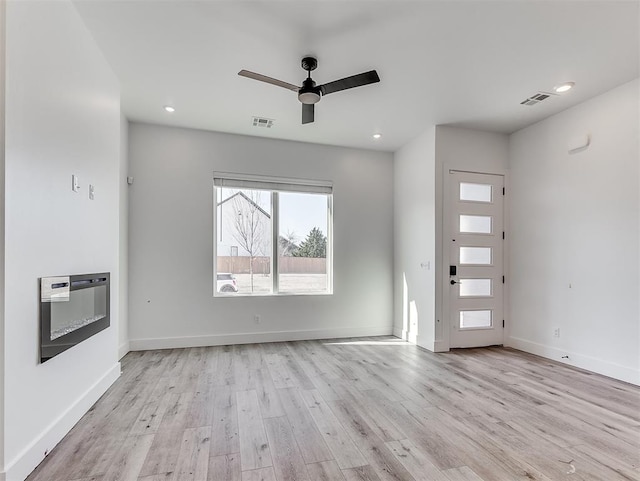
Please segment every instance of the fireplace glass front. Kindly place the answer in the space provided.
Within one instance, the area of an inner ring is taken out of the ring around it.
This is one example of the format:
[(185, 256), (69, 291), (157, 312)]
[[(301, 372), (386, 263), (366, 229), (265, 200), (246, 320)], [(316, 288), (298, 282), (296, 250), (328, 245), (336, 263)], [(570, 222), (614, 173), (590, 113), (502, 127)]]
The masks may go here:
[(41, 342), (41, 363), (84, 340), (109, 326), (109, 274), (105, 273), (95, 274), (40, 278)]

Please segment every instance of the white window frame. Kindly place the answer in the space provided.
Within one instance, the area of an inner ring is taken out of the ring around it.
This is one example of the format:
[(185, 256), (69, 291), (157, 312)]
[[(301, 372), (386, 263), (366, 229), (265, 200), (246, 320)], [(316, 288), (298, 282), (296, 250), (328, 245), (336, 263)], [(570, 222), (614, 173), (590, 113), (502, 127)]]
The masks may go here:
[[(214, 297), (233, 298), (287, 296), (312, 295), (321, 296), (333, 294), (333, 185), (331, 181), (262, 176), (249, 174), (222, 172), (214, 172), (213, 179), (213, 270), (212, 277)], [(217, 263), (218, 225), (217, 188), (260, 190), (270, 192), (271, 206), (271, 241), (272, 249), (271, 253), (272, 293), (222, 293), (217, 291)], [(327, 244), (326, 255), (327, 289), (322, 291), (296, 292), (279, 292), (278, 251), (279, 221), (279, 192), (322, 194), (327, 196)]]

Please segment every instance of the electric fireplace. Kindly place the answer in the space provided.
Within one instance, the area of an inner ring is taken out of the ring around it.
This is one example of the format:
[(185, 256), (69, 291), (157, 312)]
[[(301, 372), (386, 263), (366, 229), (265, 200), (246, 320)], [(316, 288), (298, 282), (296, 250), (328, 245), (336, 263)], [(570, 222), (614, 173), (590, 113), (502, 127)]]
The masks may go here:
[(41, 363), (46, 361), (110, 326), (110, 277), (109, 273), (93, 274), (51, 277), (44, 277), (40, 279), (40, 321), (41, 326), (40, 343), (40, 351)]

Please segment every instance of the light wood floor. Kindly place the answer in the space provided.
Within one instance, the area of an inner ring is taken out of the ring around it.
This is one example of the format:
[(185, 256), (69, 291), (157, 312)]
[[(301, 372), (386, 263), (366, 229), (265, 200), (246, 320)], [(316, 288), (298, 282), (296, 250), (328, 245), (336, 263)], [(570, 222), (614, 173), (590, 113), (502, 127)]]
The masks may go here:
[(122, 360), (123, 375), (29, 477), (28, 481), (142, 481), (427, 480), (436, 481), (595, 480), (640, 480), (640, 388), (512, 350), (500, 348), (462, 350), (435, 355), (391, 337), (181, 349), (130, 353)]

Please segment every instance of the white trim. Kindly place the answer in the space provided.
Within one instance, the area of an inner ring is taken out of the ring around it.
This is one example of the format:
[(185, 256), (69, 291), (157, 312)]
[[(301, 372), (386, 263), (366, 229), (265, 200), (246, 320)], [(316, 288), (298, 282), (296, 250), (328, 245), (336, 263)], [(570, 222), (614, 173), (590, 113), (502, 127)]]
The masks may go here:
[(229, 334), (163, 338), (131, 339), (130, 346), (132, 351), (209, 346), (289, 341), (325, 339), (356, 337), (362, 337), (392, 335), (394, 327), (390, 324), (386, 326), (354, 327), (295, 331), (282, 331), (247, 333), (233, 333)]
[(118, 354), (118, 358), (119, 360), (123, 358), (131, 349), (130, 348), (130, 342), (126, 341), (119, 346)]
[[(637, 370), (590, 356), (564, 350), (515, 337), (510, 337), (507, 341), (508, 346), (519, 350), (533, 354), (565, 364), (580, 368), (622, 381), (637, 385), (640, 385), (640, 370)], [(563, 356), (568, 356), (568, 358), (563, 359)]]
[(399, 338), (403, 340), (407, 340), (408, 332), (407, 330), (401, 329), (394, 327), (392, 331), (392, 335)]
[(429, 340), (425, 340), (425, 338), (421, 337), (418, 335), (415, 340), (415, 344), (419, 347), (423, 348), (431, 352), (436, 352), (435, 349), (435, 343), (439, 341), (434, 341), (433, 339)]
[[(436, 271), (436, 283), (442, 289), (441, 296), (436, 296), (436, 315), (441, 314), (443, 335), (441, 339), (437, 339), (434, 344), (434, 352), (448, 352), (451, 347), (451, 332), (452, 328), (450, 308), (451, 304), (449, 284), (450, 279), (449, 272), (451, 244), (449, 240), (451, 236), (451, 205), (452, 186), (450, 181), (452, 173), (461, 173), (476, 174), (503, 177), (503, 188), (507, 188), (508, 169), (489, 169), (481, 172), (454, 168), (448, 163), (443, 163), (442, 168), (442, 190), (440, 236), (435, 228), (438, 241), (442, 242), (441, 251), (442, 256), (438, 271)], [(502, 245), (502, 274), (506, 276), (508, 267), (508, 241), (509, 233), (507, 229), (507, 195), (505, 194), (502, 200), (502, 212), (503, 230), (507, 236)], [(503, 283), (502, 308), (502, 313), (506, 325), (509, 304), (507, 296), (509, 292)], [(506, 329), (502, 331), (502, 343), (506, 340)]]
[(449, 343), (443, 340), (435, 340), (434, 343), (433, 348), (434, 348), (433, 352), (437, 353), (444, 352), (450, 352)]
[(91, 407), (117, 379), (120, 375), (120, 362), (114, 364), (111, 368), (61, 414), (46, 427), (39, 436), (30, 443), (25, 449), (6, 465), (6, 470), (4, 474), (6, 481), (22, 481), (43, 461), (43, 453), (49, 453)]

